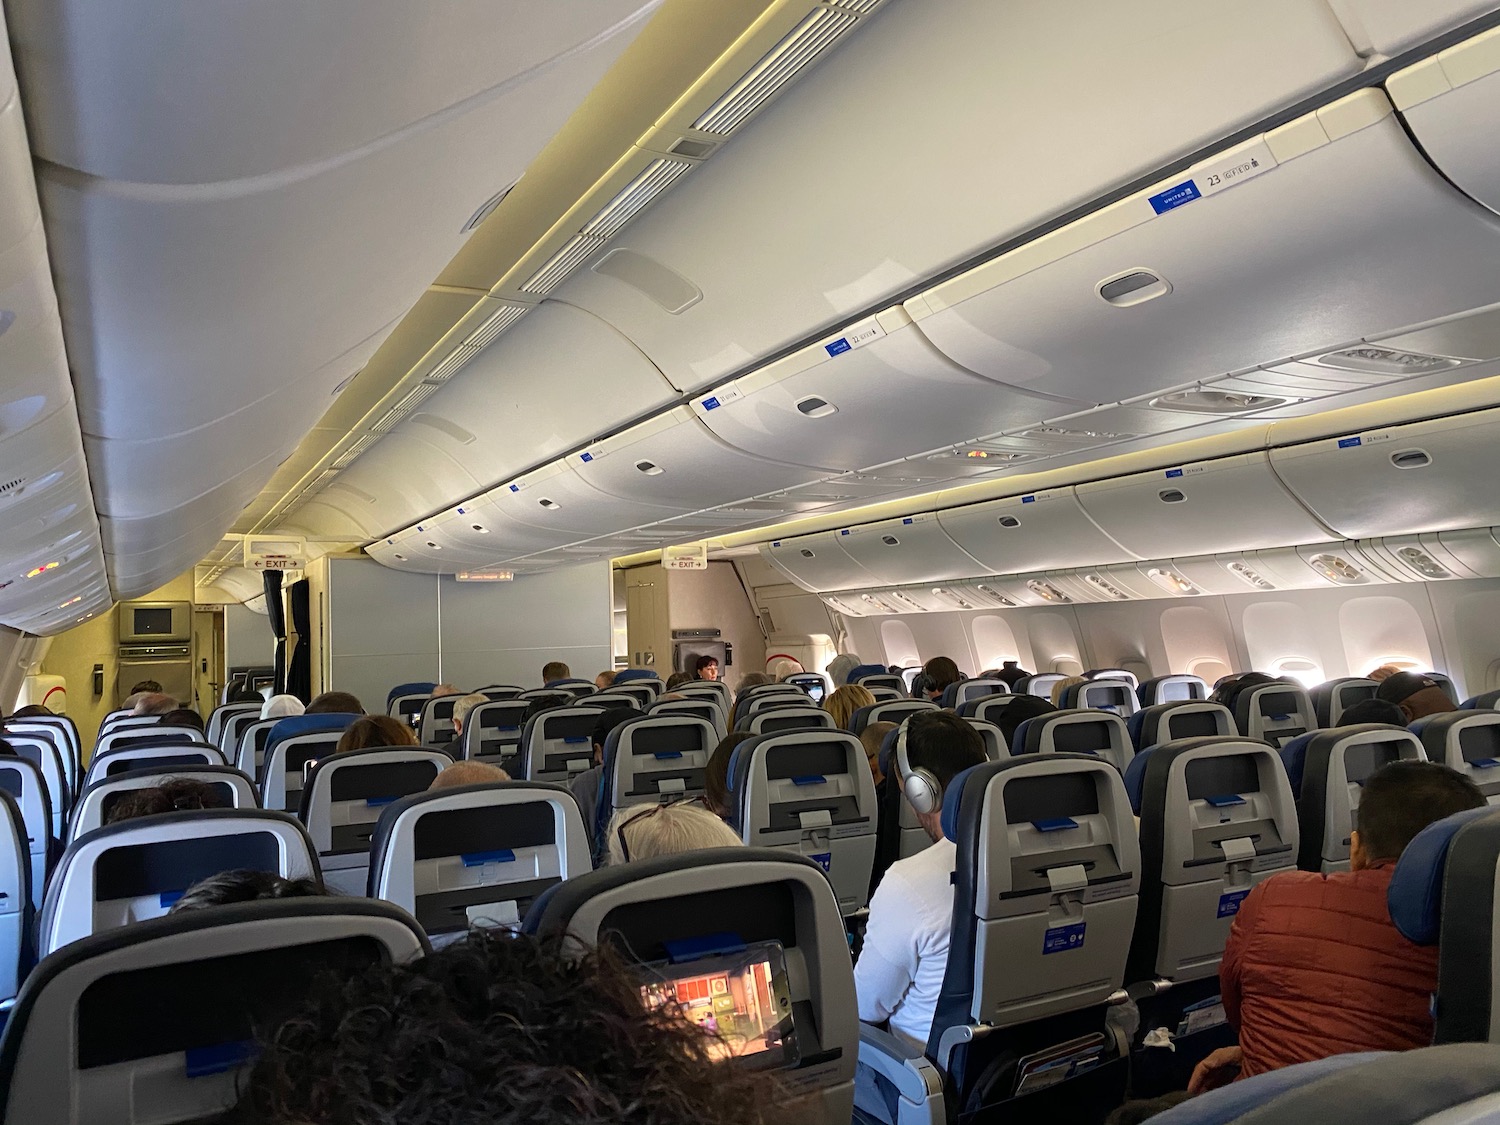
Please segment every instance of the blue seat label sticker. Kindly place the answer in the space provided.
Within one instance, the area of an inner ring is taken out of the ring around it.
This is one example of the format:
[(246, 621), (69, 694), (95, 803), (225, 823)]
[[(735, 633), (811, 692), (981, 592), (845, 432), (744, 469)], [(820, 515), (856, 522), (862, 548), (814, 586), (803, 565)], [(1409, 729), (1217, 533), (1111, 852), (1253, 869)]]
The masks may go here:
[(1183, 470), (1180, 468), (1165, 471), (1165, 477), (1168, 479), (1172, 479), (1181, 478), (1183, 475)]
[(1337, 447), (1340, 449), (1354, 448), (1362, 445), (1362, 438), (1357, 436), (1338, 439)]
[(846, 338), (841, 338), (825, 345), (825, 350), (830, 357), (842, 354), (851, 350), (852, 346)]
[(705, 411), (710, 411), (719, 407), (721, 404), (718, 398), (714, 396), (710, 396), (702, 401), (702, 406)]
[(1221, 919), (1234, 916), (1239, 912), (1240, 906), (1249, 893), (1249, 889), (1229, 892), (1222, 894), (1219, 899), (1217, 913), (1217, 917)]
[(1201, 193), (1196, 183), (1191, 179), (1148, 198), (1155, 213), (1159, 215), (1193, 201), (1201, 198)]
[(826, 875), (831, 872), (832, 855), (830, 851), (823, 853), (813, 854), (807, 857), (819, 865)]
[(1047, 929), (1044, 934), (1043, 955), (1047, 955), (1083, 948), (1085, 937), (1086, 923), (1081, 922), (1064, 926)]
[(1033, 503), (1037, 500), (1035, 495), (1022, 496), (1021, 502), (1025, 504)]

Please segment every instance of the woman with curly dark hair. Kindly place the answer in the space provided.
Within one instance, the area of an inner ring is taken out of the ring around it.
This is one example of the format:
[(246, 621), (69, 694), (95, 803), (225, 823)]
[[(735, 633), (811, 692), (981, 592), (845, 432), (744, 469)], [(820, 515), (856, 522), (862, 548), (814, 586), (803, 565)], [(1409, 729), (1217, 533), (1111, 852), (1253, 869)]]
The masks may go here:
[(242, 1086), (241, 1104), (228, 1120), (268, 1125), (673, 1125), (790, 1125), (783, 1089), (773, 1075), (712, 1059), (711, 1042), (702, 1030), (672, 1010), (646, 1008), (635, 973), (616, 955), (594, 950), (578, 958), (560, 942), (479, 929), (464, 940), (407, 965), (382, 965), (315, 986), (300, 1011), (271, 1036)]

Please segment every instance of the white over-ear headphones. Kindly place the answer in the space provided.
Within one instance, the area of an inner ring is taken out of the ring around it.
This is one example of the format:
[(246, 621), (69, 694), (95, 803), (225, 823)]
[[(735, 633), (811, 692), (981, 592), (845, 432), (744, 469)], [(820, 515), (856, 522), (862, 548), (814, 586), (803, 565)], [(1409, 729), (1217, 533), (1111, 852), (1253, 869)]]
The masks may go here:
[(916, 813), (923, 815), (939, 812), (942, 806), (943, 790), (935, 775), (925, 768), (912, 768), (907, 749), (908, 719), (900, 724), (895, 749), (896, 762), (902, 781), (903, 794)]

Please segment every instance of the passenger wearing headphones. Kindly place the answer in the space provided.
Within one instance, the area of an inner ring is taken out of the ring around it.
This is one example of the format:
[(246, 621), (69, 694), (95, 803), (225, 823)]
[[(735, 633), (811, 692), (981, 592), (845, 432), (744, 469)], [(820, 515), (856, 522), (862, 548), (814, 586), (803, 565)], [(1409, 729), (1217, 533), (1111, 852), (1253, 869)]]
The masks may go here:
[(855, 974), (860, 1020), (876, 1025), (888, 1021), (891, 1031), (920, 1051), (925, 1050), (945, 973), (953, 914), (953, 874), (957, 857), (954, 843), (945, 839), (940, 821), (944, 789), (958, 773), (987, 761), (981, 739), (974, 727), (951, 711), (932, 711), (915, 714), (902, 724), (894, 752), (895, 779), (934, 845), (891, 865), (871, 899), (868, 926)]

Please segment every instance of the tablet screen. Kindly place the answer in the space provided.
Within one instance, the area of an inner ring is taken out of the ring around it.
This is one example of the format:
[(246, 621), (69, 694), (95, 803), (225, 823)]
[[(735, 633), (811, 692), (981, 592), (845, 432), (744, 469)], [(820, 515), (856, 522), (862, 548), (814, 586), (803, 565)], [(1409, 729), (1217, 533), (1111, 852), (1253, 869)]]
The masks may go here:
[(640, 986), (643, 1001), (652, 1008), (676, 1007), (684, 1017), (698, 1026), (712, 1040), (711, 1053), (716, 1058), (732, 1058), (757, 1070), (791, 1066), (797, 1059), (792, 1011), (782, 946), (774, 941), (748, 946), (744, 951), (681, 963), (655, 962), (647, 966), (651, 979)]

